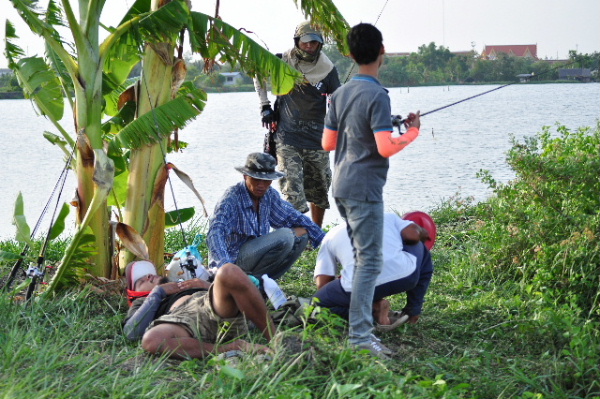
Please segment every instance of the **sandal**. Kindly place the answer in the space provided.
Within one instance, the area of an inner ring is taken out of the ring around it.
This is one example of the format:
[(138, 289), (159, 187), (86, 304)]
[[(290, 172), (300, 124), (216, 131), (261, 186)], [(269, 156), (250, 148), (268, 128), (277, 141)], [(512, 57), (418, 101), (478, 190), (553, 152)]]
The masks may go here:
[(390, 331), (394, 329), (407, 322), (409, 318), (408, 314), (401, 315), (401, 312), (391, 311), (387, 314), (392, 322), (388, 325), (384, 325), (375, 323), (375, 329), (380, 332), (385, 332)]

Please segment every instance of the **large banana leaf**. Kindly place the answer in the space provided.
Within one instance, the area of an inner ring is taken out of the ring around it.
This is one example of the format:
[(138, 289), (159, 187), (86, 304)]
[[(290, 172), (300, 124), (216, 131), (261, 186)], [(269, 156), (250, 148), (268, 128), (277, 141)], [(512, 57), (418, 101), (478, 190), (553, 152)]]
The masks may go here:
[[(54, 30), (51, 25), (45, 22), (45, 18), (42, 17), (43, 14), (36, 10), (39, 9), (37, 0), (10, 0), (20, 16), (27, 24), (33, 33), (43, 36)], [(54, 32), (51, 36), (55, 36)]]
[(249, 75), (256, 75), (260, 78), (271, 77), (272, 89), (274, 94), (285, 94), (292, 90), (296, 82), (302, 79), (302, 74), (274, 55), (237, 29), (222, 21), (197, 12), (192, 12), (192, 24), (189, 29), (191, 43), (193, 51), (199, 53), (206, 59), (218, 59), (229, 62), (233, 65), (238, 64)]
[(116, 135), (123, 146), (130, 149), (139, 148), (144, 145), (155, 143), (169, 136), (173, 130), (183, 128), (203, 110), (206, 99), (206, 93), (200, 89), (194, 87), (191, 82), (185, 82), (180, 89), (178, 97), (164, 104), (152, 109), (152, 111), (140, 116), (129, 124)]
[(63, 95), (60, 83), (53, 71), (51, 71), (43, 59), (39, 57), (27, 57), (16, 60), (19, 57), (23, 55), (22, 49), (11, 41), (17, 38), (13, 25), (8, 21), (6, 21), (6, 45), (5, 54), (11, 68), (14, 72), (18, 79), (26, 97), (33, 100), (42, 115), (46, 115), (55, 120), (59, 120), (63, 117), (64, 108)]

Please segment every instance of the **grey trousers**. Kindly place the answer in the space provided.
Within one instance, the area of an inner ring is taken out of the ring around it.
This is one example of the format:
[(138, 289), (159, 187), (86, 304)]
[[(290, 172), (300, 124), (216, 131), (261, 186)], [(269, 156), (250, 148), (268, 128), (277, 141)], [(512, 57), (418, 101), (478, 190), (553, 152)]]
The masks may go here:
[(236, 263), (239, 267), (247, 273), (260, 279), (263, 274), (266, 274), (273, 279), (277, 279), (283, 275), (295, 262), (300, 257), (308, 242), (308, 235), (297, 237), (292, 229), (286, 228), (280, 228), (266, 235), (252, 239), (244, 244), (241, 248)]

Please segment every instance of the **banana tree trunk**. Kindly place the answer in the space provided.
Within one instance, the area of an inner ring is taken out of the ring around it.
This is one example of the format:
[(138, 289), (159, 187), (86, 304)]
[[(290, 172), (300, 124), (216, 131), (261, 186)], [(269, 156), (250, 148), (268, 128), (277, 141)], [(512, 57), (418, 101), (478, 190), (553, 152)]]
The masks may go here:
[[(164, 237), (165, 221), (164, 198), (165, 170), (164, 157), (166, 153), (167, 139), (163, 139), (159, 142), (131, 151), (130, 172), (128, 187), (128, 193), (124, 215), (124, 222), (139, 232), (147, 244), (151, 261), (160, 269), (163, 265), (164, 253)], [(138, 115), (143, 115), (171, 99), (173, 68), (173, 48), (171, 44), (164, 43), (158, 45), (148, 46), (145, 54), (138, 101)], [(120, 255), (120, 267), (122, 271), (133, 258), (133, 254), (123, 249)]]
[[(77, 186), (78, 208), (77, 221), (81, 229), (86, 227), (81, 225), (84, 217), (88, 211), (92, 200), (98, 190), (98, 186), (94, 180), (100, 171), (96, 171), (98, 157), (100, 152), (104, 153), (104, 145), (101, 128), (102, 110), (102, 70), (98, 68), (100, 61), (97, 32), (99, 24), (95, 20), (92, 26), (87, 26), (87, 46), (85, 51), (79, 51), (79, 75), (75, 82), (75, 125), (78, 136), (77, 143), (77, 159), (76, 168), (78, 182)], [(101, 205), (88, 217), (89, 225), (95, 238), (96, 252), (87, 271), (96, 276), (110, 277), (113, 263), (112, 259), (109, 230), (110, 226), (106, 197), (102, 195)], [(97, 10), (85, 10), (92, 13)]]

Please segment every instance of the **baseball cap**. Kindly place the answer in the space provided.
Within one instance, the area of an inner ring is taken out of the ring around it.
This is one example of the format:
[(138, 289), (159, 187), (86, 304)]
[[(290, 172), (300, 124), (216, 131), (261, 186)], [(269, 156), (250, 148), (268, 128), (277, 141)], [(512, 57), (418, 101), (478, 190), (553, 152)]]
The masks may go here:
[(128, 300), (130, 307), (134, 299), (145, 297), (149, 295), (150, 291), (135, 291), (135, 282), (141, 278), (149, 274), (157, 275), (156, 269), (152, 263), (148, 261), (143, 260), (131, 262), (127, 265), (126, 270), (127, 292)]
[(127, 288), (133, 290), (137, 280), (149, 274), (157, 275), (156, 269), (152, 263), (148, 261), (142, 260), (140, 261), (135, 261), (128, 264), (126, 268)]

